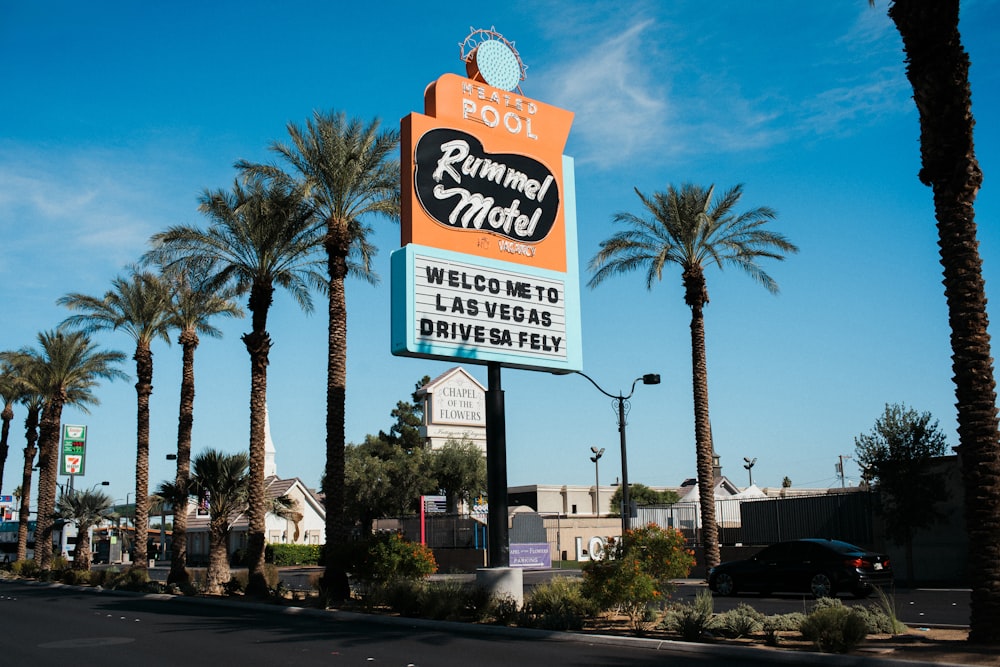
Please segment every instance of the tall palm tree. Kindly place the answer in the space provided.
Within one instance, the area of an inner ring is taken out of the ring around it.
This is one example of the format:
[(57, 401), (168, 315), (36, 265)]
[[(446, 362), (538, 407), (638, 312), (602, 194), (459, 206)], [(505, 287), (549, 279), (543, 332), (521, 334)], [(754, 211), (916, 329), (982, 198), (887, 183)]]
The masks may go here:
[(69, 490), (65, 493), (60, 494), (56, 504), (56, 515), (72, 522), (77, 526), (77, 541), (74, 553), (73, 570), (90, 570), (92, 558), (90, 531), (93, 526), (109, 516), (110, 511), (114, 504), (114, 499), (105, 493), (95, 489)]
[[(195, 353), (200, 341), (198, 333), (212, 337), (220, 337), (222, 332), (208, 321), (214, 316), (243, 317), (243, 311), (230, 300), (234, 295), (232, 288), (224, 288), (220, 291), (209, 288), (202, 277), (193, 278), (189, 270), (166, 271), (166, 278), (171, 285), (173, 296), (170, 305), (171, 325), (179, 330), (178, 341), (182, 349), (182, 379), (180, 393), (177, 446), (176, 483), (180, 489), (185, 489), (190, 472), (191, 444), (193, 426), (195, 389), (194, 364)], [(190, 579), (186, 568), (187, 550), (186, 530), (187, 520), (186, 504), (188, 495), (184, 491), (174, 502), (174, 523), (173, 527), (171, 565), (167, 581), (181, 585), (189, 583)]]
[[(29, 367), (33, 385), (44, 398), (44, 406), (39, 427), (39, 482), (35, 539), (35, 559), (42, 571), (52, 569), (52, 529), (55, 505), (61, 417), (64, 405), (72, 405), (85, 413), (88, 406), (100, 403), (92, 393), (99, 379), (113, 380), (128, 377), (116, 366), (126, 358), (122, 352), (100, 350), (85, 332), (59, 329), (38, 333), (38, 348), (25, 348), (15, 353), (3, 355), (6, 359)], [(27, 525), (26, 514), (22, 509), (21, 515), (22, 527)]]
[[(326, 507), (326, 541), (329, 546), (346, 543), (350, 530), (345, 520), (345, 500), (344, 496), (347, 316), (345, 280), (349, 274), (374, 283), (377, 279), (371, 268), (371, 261), (377, 249), (367, 240), (371, 229), (364, 221), (371, 213), (398, 220), (400, 209), (398, 147), (399, 133), (391, 129), (381, 130), (377, 119), (369, 123), (356, 119), (347, 119), (344, 113), (316, 111), (303, 128), (289, 122), (287, 129), (291, 143), (273, 142), (271, 148), (291, 169), (287, 177), (301, 182), (316, 218), (323, 223), (328, 276), (328, 339), (326, 461), (323, 489)], [(349, 594), (347, 576), (336, 556), (336, 548), (326, 549), (324, 589), (334, 599), (345, 599)], [(236, 166), (276, 177), (283, 175), (278, 168), (241, 162)]]
[(248, 472), (249, 458), (247, 452), (228, 454), (215, 450), (209, 450), (195, 457), (190, 483), (190, 493), (208, 503), (209, 515), (209, 561), (206, 577), (206, 593), (219, 594), (223, 592), (225, 584), (230, 580), (228, 545), (232, 521), (247, 507), (249, 481)]
[(287, 183), (248, 174), (244, 180), (236, 180), (231, 191), (220, 190), (203, 192), (199, 208), (212, 222), (207, 229), (184, 226), (174, 227), (152, 237), (153, 248), (146, 257), (168, 268), (190, 266), (206, 272), (208, 288), (232, 287), (239, 294), (249, 293), (248, 305), (253, 329), (242, 337), (251, 360), (249, 464), (250, 468), (248, 554), (248, 593), (263, 594), (267, 588), (263, 573), (265, 536), (266, 497), (264, 485), (265, 444), (265, 416), (267, 393), (267, 369), (272, 341), (267, 329), (267, 319), (275, 289), (279, 287), (287, 290), (305, 312), (313, 310), (309, 287), (324, 289), (322, 275), (318, 272), (317, 231), (298, 189)]
[(907, 65), (906, 70), (919, 114), (921, 155), (920, 182), (932, 188), (950, 326), (961, 460), (965, 491), (965, 518), (969, 537), (968, 570), (972, 588), (969, 640), (1000, 644), (1000, 507), (1000, 424), (997, 417), (996, 392), (981, 257), (978, 250), (974, 205), (983, 177), (974, 149), (969, 73), (970, 59), (963, 47), (959, 30), (959, 0), (893, 0), (888, 11), (902, 38)]
[(32, 486), (32, 476), (37, 446), (39, 422), (43, 404), (42, 383), (40, 376), (40, 363), (34, 356), (23, 353), (8, 352), (0, 354), (0, 361), (17, 379), (22, 388), (19, 401), (27, 410), (25, 421), (25, 431), (26, 445), (23, 452), (22, 483), (15, 491), (19, 497), (19, 521), (16, 556), (17, 560), (25, 560), (27, 553)]
[(600, 249), (588, 265), (593, 274), (588, 284), (593, 288), (609, 277), (641, 269), (645, 272), (647, 290), (661, 279), (665, 265), (676, 264), (681, 268), (686, 302), (691, 311), (692, 370), (697, 470), (706, 566), (713, 567), (720, 561), (714, 497), (713, 460), (714, 453), (709, 412), (707, 365), (705, 345), (704, 306), (709, 302), (705, 273), (706, 266), (735, 266), (748, 274), (772, 293), (777, 293), (778, 285), (757, 263), (762, 258), (784, 260), (784, 254), (797, 252), (797, 247), (780, 235), (763, 227), (777, 216), (772, 209), (760, 206), (739, 214), (734, 210), (742, 195), (742, 185), (737, 185), (713, 200), (714, 186), (706, 188), (685, 183), (679, 190), (670, 184), (666, 192), (654, 192), (650, 198), (635, 189), (649, 217), (642, 217), (626, 212), (615, 214), (614, 221), (628, 226), (600, 244)]
[(170, 309), (170, 291), (168, 283), (155, 274), (132, 267), (128, 275), (115, 277), (111, 288), (101, 298), (74, 292), (59, 298), (58, 303), (78, 313), (67, 318), (63, 323), (89, 333), (100, 331), (124, 331), (135, 343), (137, 410), (135, 556), (133, 567), (146, 570), (148, 563), (147, 545), (149, 514), (149, 443), (150, 399), (153, 389), (153, 356), (151, 345), (154, 340), (161, 339), (169, 345)]
[(2, 492), (5, 466), (9, 451), (9, 445), (8, 441), (10, 428), (10, 424), (14, 417), (13, 405), (23, 399), (26, 389), (24, 383), (11, 363), (0, 361), (0, 400), (4, 404), (0, 412), (0, 451), (0, 492)]

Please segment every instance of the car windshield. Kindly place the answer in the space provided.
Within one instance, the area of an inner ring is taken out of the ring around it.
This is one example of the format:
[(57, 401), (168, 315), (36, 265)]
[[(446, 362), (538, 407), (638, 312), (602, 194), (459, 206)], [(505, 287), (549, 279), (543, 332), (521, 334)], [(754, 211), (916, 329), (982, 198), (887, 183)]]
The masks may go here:
[(865, 553), (865, 550), (855, 545), (837, 540), (815, 540), (814, 543), (823, 545), (841, 554), (847, 555), (850, 554), (861, 554)]

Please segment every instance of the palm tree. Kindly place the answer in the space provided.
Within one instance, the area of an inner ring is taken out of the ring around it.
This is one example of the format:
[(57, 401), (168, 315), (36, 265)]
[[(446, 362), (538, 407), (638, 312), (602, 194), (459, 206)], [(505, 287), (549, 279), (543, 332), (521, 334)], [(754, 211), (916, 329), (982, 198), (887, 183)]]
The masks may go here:
[[(291, 122), (287, 127), (291, 144), (275, 142), (270, 146), (291, 168), (290, 178), (300, 180), (316, 218), (325, 226), (324, 245), (327, 257), (329, 303), (327, 390), (326, 461), (323, 490), (326, 507), (326, 541), (329, 546), (346, 543), (350, 528), (345, 520), (344, 500), (347, 312), (344, 281), (349, 274), (374, 282), (378, 280), (370, 267), (376, 250), (367, 239), (371, 229), (362, 221), (370, 214), (379, 214), (398, 220), (400, 207), (398, 148), (399, 134), (394, 130), (381, 130), (377, 119), (367, 124), (358, 119), (349, 119), (342, 113), (316, 111), (303, 129)], [(324, 588), (329, 596), (342, 600), (349, 595), (347, 576), (336, 556), (336, 548), (326, 549)], [(283, 174), (278, 168), (239, 162), (239, 167), (280, 178)]]
[(1000, 506), (996, 482), (1000, 477), (1000, 424), (997, 417), (996, 394), (981, 257), (978, 251), (977, 228), (974, 217), (974, 201), (984, 178), (974, 151), (969, 72), (970, 60), (960, 40), (958, 0), (929, 1), (893, 0), (888, 11), (902, 38), (909, 78), (919, 114), (922, 167), (918, 175), (921, 182), (932, 188), (949, 316), (961, 462), (965, 489), (965, 519), (969, 536), (968, 571), (972, 587), (969, 641), (1000, 644)]
[(148, 564), (147, 544), (149, 513), (148, 487), (149, 483), (149, 403), (153, 388), (153, 355), (150, 344), (158, 337), (169, 344), (170, 309), (170, 293), (168, 284), (158, 276), (132, 267), (129, 275), (116, 277), (102, 298), (76, 293), (70, 293), (58, 299), (58, 303), (79, 312), (68, 317), (63, 323), (89, 333), (104, 330), (112, 331), (123, 330), (135, 343), (134, 359), (136, 364), (137, 422), (135, 556), (133, 567), (145, 570)]
[(13, 405), (23, 399), (26, 389), (14, 366), (8, 362), (0, 362), (0, 399), (3, 403), (3, 407), (0, 411), (0, 456), (0, 492), (2, 492), (5, 466), (9, 451), (9, 445), (8, 441), (10, 428), (10, 424), (14, 417)]
[(59, 517), (74, 522), (77, 528), (77, 541), (74, 553), (73, 570), (90, 570), (92, 558), (90, 530), (95, 525), (109, 516), (109, 512), (114, 504), (114, 499), (105, 493), (94, 488), (85, 490), (71, 490), (60, 495), (56, 504), (56, 513)]
[[(195, 390), (194, 367), (194, 356), (199, 343), (199, 333), (213, 337), (221, 337), (221, 331), (209, 323), (210, 318), (217, 315), (232, 317), (243, 316), (243, 311), (229, 299), (235, 295), (231, 289), (214, 290), (209, 288), (203, 279), (192, 279), (189, 271), (165, 272), (173, 292), (173, 298), (170, 304), (171, 325), (179, 330), (178, 342), (182, 348), (182, 379), (180, 391), (177, 448), (176, 483), (179, 488), (186, 489), (190, 471), (191, 443), (193, 424)], [(186, 504), (188, 495), (185, 491), (175, 500), (172, 545), (171, 566), (167, 581), (181, 585), (189, 583), (190, 579), (186, 568), (187, 550), (186, 530), (187, 520)]]
[(267, 370), (271, 339), (267, 329), (267, 318), (276, 287), (286, 289), (305, 312), (313, 310), (309, 287), (323, 288), (323, 280), (318, 268), (316, 228), (298, 190), (287, 183), (248, 174), (244, 182), (235, 181), (231, 192), (220, 190), (203, 192), (199, 208), (213, 223), (206, 229), (178, 226), (152, 237), (153, 248), (147, 255), (147, 260), (155, 261), (168, 268), (189, 266), (205, 271), (207, 287), (215, 289), (230, 285), (238, 295), (249, 292), (248, 305), (251, 315), (252, 331), (242, 337), (250, 357), (251, 375), (249, 464), (250, 468), (248, 556), (248, 593), (263, 594), (267, 589), (263, 574), (265, 534), (266, 497), (264, 483)]
[[(86, 413), (88, 406), (100, 403), (92, 392), (99, 379), (114, 380), (128, 376), (115, 366), (124, 360), (125, 355), (119, 352), (99, 350), (86, 332), (60, 329), (38, 333), (38, 349), (26, 348), (14, 353), (4, 353), (3, 358), (28, 369), (31, 384), (45, 400), (39, 427), (39, 482), (35, 539), (35, 559), (43, 571), (51, 569), (52, 559), (52, 529), (55, 506), (57, 469), (62, 411), (65, 405), (71, 405)], [(27, 528), (26, 506), (22, 502), (21, 527)], [(26, 494), (30, 486), (30, 481), (24, 486)], [(26, 448), (26, 469), (29, 462)], [(19, 535), (19, 558), (21, 548)], [(31, 442), (29, 425), (29, 447)]]
[(195, 457), (190, 483), (190, 492), (203, 501), (207, 501), (209, 512), (209, 563), (206, 575), (206, 592), (210, 594), (221, 594), (230, 578), (228, 554), (228, 543), (232, 522), (247, 506), (249, 480), (248, 475), (249, 456), (247, 452), (228, 454), (215, 450), (209, 450)]
[(704, 269), (713, 264), (721, 268), (731, 265), (743, 270), (772, 293), (777, 293), (778, 285), (757, 263), (762, 258), (784, 260), (784, 253), (797, 252), (797, 247), (775, 232), (764, 229), (765, 224), (777, 216), (771, 208), (760, 207), (741, 213), (733, 211), (742, 196), (742, 185), (737, 185), (713, 200), (714, 186), (706, 188), (685, 183), (679, 190), (670, 185), (666, 192), (655, 192), (651, 198), (635, 190), (650, 217), (645, 218), (626, 212), (616, 214), (613, 221), (629, 226), (600, 244), (600, 249), (588, 266), (594, 272), (588, 284), (595, 287), (609, 277), (641, 269), (645, 270), (647, 290), (660, 280), (666, 264), (677, 264), (681, 267), (686, 303), (691, 310), (692, 369), (697, 471), (706, 566), (713, 567), (719, 563), (718, 531), (715, 519), (713, 464), (714, 451), (709, 413), (708, 386), (703, 307), (709, 302)]

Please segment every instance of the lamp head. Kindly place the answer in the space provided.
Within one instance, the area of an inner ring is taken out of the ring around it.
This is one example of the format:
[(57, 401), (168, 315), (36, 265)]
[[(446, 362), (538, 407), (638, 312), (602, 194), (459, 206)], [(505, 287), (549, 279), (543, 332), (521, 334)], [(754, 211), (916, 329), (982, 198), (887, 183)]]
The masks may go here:
[(648, 385), (655, 385), (660, 384), (660, 374), (646, 374), (641, 377), (643, 384)]

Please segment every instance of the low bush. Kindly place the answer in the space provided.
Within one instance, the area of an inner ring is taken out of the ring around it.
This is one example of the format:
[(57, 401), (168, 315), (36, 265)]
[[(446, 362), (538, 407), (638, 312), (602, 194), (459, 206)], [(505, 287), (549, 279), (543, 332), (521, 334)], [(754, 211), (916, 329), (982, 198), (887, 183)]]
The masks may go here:
[(715, 619), (713, 614), (714, 602), (712, 595), (709, 591), (705, 590), (698, 593), (693, 604), (681, 603), (668, 608), (660, 626), (669, 631), (678, 633), (684, 641), (701, 641), (705, 638), (706, 632), (714, 627)]
[(766, 616), (745, 603), (740, 603), (734, 608), (716, 616), (713, 625), (722, 635), (731, 638), (745, 637), (762, 631)]
[(491, 603), (489, 615), (498, 625), (510, 626), (514, 625), (519, 621), (521, 609), (517, 600), (509, 596), (494, 596)]
[(827, 605), (819, 608), (808, 615), (801, 625), (800, 632), (805, 639), (812, 642), (820, 652), (846, 653), (861, 643), (868, 634), (868, 627), (865, 617), (857, 611), (846, 608), (841, 605)]
[(377, 586), (401, 579), (422, 579), (438, 570), (432, 551), (424, 545), (406, 540), (400, 533), (390, 532), (377, 534), (368, 539), (346, 545), (340, 555), (346, 570), (359, 582), (364, 586)]
[(320, 563), (321, 549), (320, 545), (292, 544), (267, 544), (265, 552), (265, 562), (280, 566), (305, 565), (316, 565)]
[(27, 578), (35, 578), (38, 576), (39, 570), (37, 562), (31, 559), (17, 561), (12, 564), (11, 571), (15, 576)]
[(765, 643), (771, 646), (776, 646), (780, 643), (781, 637), (780, 633), (787, 632), (799, 631), (802, 623), (806, 617), (805, 613), (797, 612), (786, 614), (782, 614), (765, 617), (762, 624), (762, 630), (764, 634)]
[(615, 610), (626, 614), (637, 631), (645, 629), (650, 621), (649, 607), (652, 603), (662, 605), (674, 588), (670, 580), (687, 576), (694, 564), (693, 552), (687, 548), (684, 536), (676, 529), (667, 529), (651, 524), (644, 527), (628, 531), (621, 540), (613, 540), (607, 545), (604, 559), (592, 560), (583, 566), (584, 582), (584, 594), (603, 610)]
[(564, 577), (555, 577), (548, 582), (535, 587), (520, 613), (518, 625), (554, 630), (581, 630), (585, 620), (595, 614), (597, 610), (593, 602), (584, 596), (581, 582)]
[(87, 570), (77, 570), (69, 569), (62, 572), (62, 582), (69, 585), (89, 585), (91, 582), (91, 571)]

